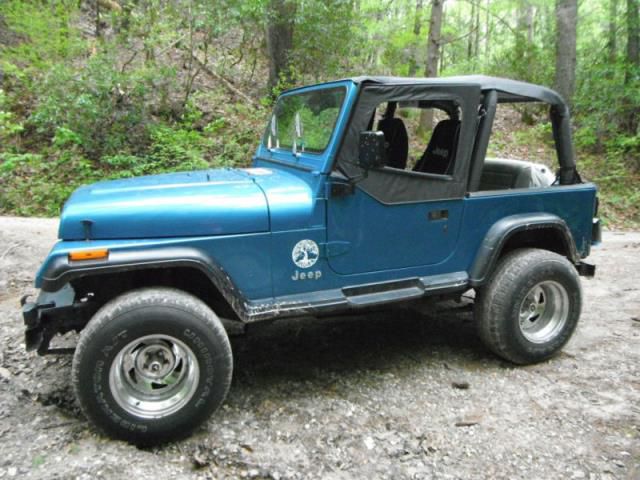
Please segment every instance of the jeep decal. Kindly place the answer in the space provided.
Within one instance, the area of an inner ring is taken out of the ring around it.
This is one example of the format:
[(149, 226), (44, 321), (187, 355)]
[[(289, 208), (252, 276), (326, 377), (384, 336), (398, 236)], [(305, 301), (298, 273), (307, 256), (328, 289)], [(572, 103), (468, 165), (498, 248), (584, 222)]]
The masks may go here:
[(292, 260), (297, 267), (306, 269), (312, 267), (317, 262), (319, 255), (319, 248), (317, 243), (312, 240), (306, 239), (298, 242), (294, 247), (292, 253)]

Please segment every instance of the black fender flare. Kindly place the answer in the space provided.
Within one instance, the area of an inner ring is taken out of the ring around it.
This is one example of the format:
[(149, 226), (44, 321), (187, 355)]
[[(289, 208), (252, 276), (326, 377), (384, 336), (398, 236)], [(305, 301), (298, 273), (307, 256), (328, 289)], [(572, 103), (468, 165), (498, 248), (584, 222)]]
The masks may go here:
[(469, 275), (469, 284), (474, 287), (484, 284), (498, 259), (504, 245), (514, 234), (524, 231), (551, 228), (558, 232), (563, 240), (568, 259), (575, 264), (579, 262), (579, 257), (573, 237), (569, 228), (563, 219), (555, 215), (547, 213), (526, 213), (507, 216), (494, 223), (488, 231), (477, 253)]
[(107, 260), (70, 262), (66, 256), (59, 256), (50, 263), (42, 274), (41, 290), (48, 292), (55, 292), (71, 281), (84, 277), (105, 274), (118, 273), (146, 269), (157, 269), (177, 267), (195, 268), (205, 274), (242, 320), (246, 320), (249, 315), (249, 305), (246, 298), (226, 271), (212, 258), (200, 249), (181, 246), (150, 249), (111, 250)]

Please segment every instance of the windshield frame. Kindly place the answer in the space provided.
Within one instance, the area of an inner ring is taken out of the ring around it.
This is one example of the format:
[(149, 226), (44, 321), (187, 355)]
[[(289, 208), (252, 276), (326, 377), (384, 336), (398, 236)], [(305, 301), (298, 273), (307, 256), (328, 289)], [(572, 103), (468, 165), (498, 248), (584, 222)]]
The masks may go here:
[(308, 93), (320, 90), (330, 90), (338, 88), (345, 88), (345, 93), (334, 127), (324, 151), (320, 152), (307, 150), (294, 153), (290, 147), (277, 148), (273, 146), (269, 150), (266, 140), (270, 132), (270, 124), (277, 102), (267, 120), (267, 124), (256, 153), (256, 160), (265, 160), (281, 164), (289, 165), (303, 170), (318, 171), (323, 173), (329, 171), (338, 146), (338, 141), (345, 129), (348, 118), (348, 114), (354, 102), (357, 87), (350, 79), (297, 88), (283, 92), (278, 98), (278, 103), (283, 97)]

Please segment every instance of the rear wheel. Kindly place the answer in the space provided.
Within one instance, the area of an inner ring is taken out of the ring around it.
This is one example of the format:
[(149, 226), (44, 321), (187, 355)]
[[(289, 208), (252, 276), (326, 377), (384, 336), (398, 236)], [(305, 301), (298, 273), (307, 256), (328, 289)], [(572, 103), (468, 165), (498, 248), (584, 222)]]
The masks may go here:
[(111, 301), (98, 311), (83, 331), (74, 356), (72, 374), (75, 391), (83, 412), (97, 426), (111, 436), (144, 445), (154, 444), (186, 436), (220, 406), (226, 395), (231, 381), (232, 369), (231, 348), (225, 331), (218, 317), (200, 300), (181, 291), (164, 288), (153, 288), (130, 292)]
[(578, 323), (581, 310), (581, 283), (575, 268), (567, 259), (555, 253), (537, 249), (520, 249), (509, 253), (501, 259), (487, 284), (478, 291), (475, 308), (476, 320), (479, 334), (485, 345), (499, 356), (518, 364), (528, 364), (543, 361), (557, 353), (569, 340)]

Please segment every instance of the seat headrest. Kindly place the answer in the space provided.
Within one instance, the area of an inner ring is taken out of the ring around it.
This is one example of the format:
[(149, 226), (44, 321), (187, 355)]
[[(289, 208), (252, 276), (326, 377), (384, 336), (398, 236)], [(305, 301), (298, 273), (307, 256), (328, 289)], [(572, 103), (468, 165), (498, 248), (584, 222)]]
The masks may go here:
[(443, 174), (447, 174), (451, 170), (457, 144), (460, 121), (456, 119), (447, 119), (439, 122), (434, 129), (428, 145), (422, 156), (416, 164), (413, 170), (424, 173)]
[(428, 154), (434, 157), (439, 157), (447, 161), (451, 155), (450, 149), (455, 147), (455, 142), (451, 140), (456, 136), (459, 126), (460, 121), (452, 119), (447, 119), (439, 122), (434, 129), (428, 147)]
[(394, 168), (405, 169), (407, 163), (409, 142), (406, 127), (401, 118), (382, 118), (378, 123), (378, 130), (383, 132), (387, 146), (387, 165)]

